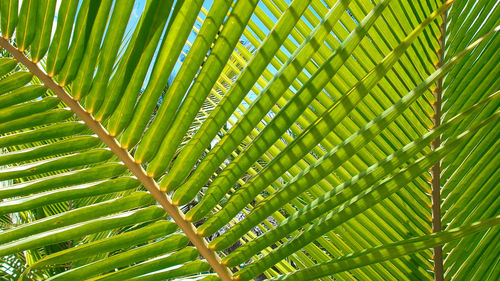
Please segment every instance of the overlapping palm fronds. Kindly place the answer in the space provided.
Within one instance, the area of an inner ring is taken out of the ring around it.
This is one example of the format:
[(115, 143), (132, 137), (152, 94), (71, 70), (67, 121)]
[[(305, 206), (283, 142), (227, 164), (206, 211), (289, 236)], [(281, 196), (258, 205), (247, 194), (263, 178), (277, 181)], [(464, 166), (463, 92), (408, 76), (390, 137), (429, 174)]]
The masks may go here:
[(0, 213), (3, 223), (0, 233), (0, 278), (26, 280), (262, 280), (495, 280), (499, 279), (499, 135), (500, 129), (499, 28), (500, 9), (495, 1), (313, 0), (216, 0), (150, 0), (138, 11), (141, 1), (89, 0), (1, 0), (0, 5), (1, 52), (0, 69)]

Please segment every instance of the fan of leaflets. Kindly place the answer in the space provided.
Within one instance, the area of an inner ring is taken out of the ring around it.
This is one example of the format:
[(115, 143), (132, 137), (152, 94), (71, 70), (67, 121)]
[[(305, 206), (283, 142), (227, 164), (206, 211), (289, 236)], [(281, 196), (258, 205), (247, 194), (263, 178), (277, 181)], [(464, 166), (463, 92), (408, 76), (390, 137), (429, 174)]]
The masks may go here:
[(282, 280), (499, 280), (500, 150), (499, 8), (497, 1), (315, 0), (243, 0), (239, 1), (165, 0), (132, 1), (118, 0), (1, 0), (0, 5), (1, 46), (0, 71), (0, 231), (0, 270), (4, 279), (83, 280), (170, 280), (174, 279), (233, 280), (267, 279)]

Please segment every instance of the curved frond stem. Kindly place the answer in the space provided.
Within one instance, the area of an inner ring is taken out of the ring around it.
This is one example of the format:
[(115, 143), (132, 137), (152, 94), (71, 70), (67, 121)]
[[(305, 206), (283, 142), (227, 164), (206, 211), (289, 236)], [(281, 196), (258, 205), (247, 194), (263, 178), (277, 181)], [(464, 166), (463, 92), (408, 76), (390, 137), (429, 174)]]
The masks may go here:
[(116, 139), (108, 134), (107, 130), (88, 112), (60, 86), (56, 84), (52, 78), (42, 71), (39, 67), (5, 39), (0, 37), (0, 46), (12, 54), (14, 58), (27, 67), (28, 70), (42, 81), (46, 87), (53, 91), (61, 101), (65, 103), (111, 150), (123, 162), (142, 184), (158, 202), (162, 207), (174, 220), (219, 276), (223, 280), (232, 280), (232, 274), (229, 269), (221, 264), (220, 259), (217, 253), (209, 249), (207, 242), (203, 238), (196, 234), (196, 227), (191, 223), (186, 221), (184, 214), (177, 207), (173, 205), (170, 197), (164, 193), (160, 191), (158, 184), (153, 178), (147, 176), (146, 172), (140, 164), (136, 163), (128, 151), (122, 147)]

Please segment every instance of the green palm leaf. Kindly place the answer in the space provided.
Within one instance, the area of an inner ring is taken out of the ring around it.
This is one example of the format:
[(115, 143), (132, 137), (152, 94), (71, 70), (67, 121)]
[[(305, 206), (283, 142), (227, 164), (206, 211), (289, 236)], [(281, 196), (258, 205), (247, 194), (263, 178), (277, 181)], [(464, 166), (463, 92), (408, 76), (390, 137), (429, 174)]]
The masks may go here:
[(499, 168), (499, 9), (496, 1), (307, 0), (197, 1), (165, 0), (135, 1), (87, 0), (77, 1), (1, 0), (0, 5), (0, 47), (0, 216), (0, 277), (7, 280), (251, 280), (432, 280), (498, 280)]

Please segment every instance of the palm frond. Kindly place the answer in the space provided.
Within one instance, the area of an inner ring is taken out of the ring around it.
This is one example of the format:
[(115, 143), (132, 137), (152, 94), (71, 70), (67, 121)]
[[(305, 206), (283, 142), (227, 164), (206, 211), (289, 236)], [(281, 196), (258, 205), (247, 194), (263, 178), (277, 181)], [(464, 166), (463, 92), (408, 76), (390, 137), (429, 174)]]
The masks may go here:
[(495, 1), (306, 0), (193, 1), (151, 0), (141, 6), (135, 1), (88, 0), (76, 1), (4, 0), (0, 2), (0, 183), (0, 213), (4, 227), (0, 231), (1, 278), (64, 280), (217, 280), (313, 280), (498, 280), (498, 194), (500, 91), (498, 59), (500, 9)]

